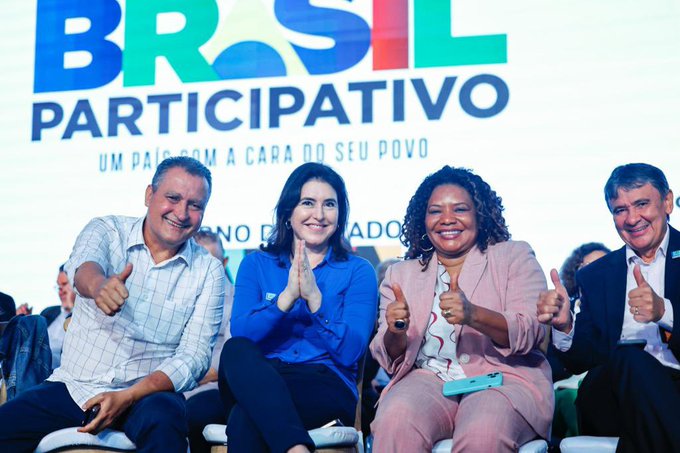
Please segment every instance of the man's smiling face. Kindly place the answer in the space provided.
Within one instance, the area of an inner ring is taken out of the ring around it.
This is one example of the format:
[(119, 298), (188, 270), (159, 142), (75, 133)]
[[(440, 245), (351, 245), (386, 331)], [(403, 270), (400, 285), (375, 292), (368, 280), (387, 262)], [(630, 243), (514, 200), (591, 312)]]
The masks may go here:
[(627, 190), (622, 188), (617, 191), (617, 198), (609, 200), (608, 204), (618, 233), (622, 240), (629, 246), (642, 258), (646, 261), (652, 260), (667, 231), (667, 216), (673, 211), (673, 194), (670, 190), (664, 197), (655, 187), (647, 183), (639, 187)]
[(175, 167), (167, 170), (154, 192), (152, 186), (148, 186), (146, 190), (145, 204), (148, 208), (147, 214), (144, 224), (144, 238), (147, 245), (152, 251), (161, 250), (174, 254), (187, 240), (193, 236), (200, 227), (209, 195), (208, 183), (205, 178), (189, 174), (182, 167)]

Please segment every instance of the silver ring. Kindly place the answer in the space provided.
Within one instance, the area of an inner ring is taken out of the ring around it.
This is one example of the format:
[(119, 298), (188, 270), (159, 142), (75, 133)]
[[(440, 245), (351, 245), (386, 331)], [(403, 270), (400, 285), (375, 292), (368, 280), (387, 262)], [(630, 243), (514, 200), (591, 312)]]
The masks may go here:
[(635, 307), (634, 310), (634, 315), (639, 315), (639, 311), (638, 307)]
[(454, 315), (452, 313), (451, 311), (447, 309), (442, 312), (442, 315), (446, 318), (448, 318)]

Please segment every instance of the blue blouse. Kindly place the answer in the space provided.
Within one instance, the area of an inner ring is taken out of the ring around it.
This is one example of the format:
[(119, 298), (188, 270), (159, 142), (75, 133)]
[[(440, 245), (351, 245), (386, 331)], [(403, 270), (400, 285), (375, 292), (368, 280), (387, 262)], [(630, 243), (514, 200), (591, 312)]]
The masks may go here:
[(350, 255), (346, 261), (334, 260), (330, 249), (323, 261), (313, 269), (317, 284), (322, 295), (322, 303), (316, 314), (309, 311), (306, 301), (298, 298), (287, 313), (282, 311), (277, 306), (278, 295), (286, 288), (291, 262), (287, 255), (275, 255), (264, 252), (256, 252), (247, 256), (241, 263), (236, 280), (231, 326), (232, 336), (246, 337), (256, 342), (267, 358), (276, 358), (289, 363), (323, 364), (337, 373), (356, 395), (357, 363), (366, 351), (377, 317), (377, 282), (375, 273), (369, 262), (362, 258)]

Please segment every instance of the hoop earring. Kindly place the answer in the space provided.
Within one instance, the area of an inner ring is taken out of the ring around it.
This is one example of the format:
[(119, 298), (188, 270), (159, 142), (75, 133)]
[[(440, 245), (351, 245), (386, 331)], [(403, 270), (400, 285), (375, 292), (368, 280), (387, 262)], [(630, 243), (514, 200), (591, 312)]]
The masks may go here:
[[(425, 252), (429, 252), (433, 250), (434, 248), (434, 247), (431, 243), (431, 246), (427, 249), (423, 248), (422, 245), (419, 245), (421, 251)], [(423, 234), (421, 237), (421, 241), (424, 242), (426, 241), (424, 240), (429, 240), (429, 238), (427, 238), (427, 234)]]
[(292, 228), (290, 220), (286, 220), (284, 224), (285, 228), (289, 230)]

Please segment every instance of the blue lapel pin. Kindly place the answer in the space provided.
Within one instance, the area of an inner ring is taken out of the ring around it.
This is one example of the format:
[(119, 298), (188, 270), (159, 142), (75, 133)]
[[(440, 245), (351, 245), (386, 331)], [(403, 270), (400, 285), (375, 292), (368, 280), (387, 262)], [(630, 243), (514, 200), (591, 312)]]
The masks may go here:
[(680, 258), (680, 250), (676, 250), (671, 253), (671, 258), (673, 259)]

